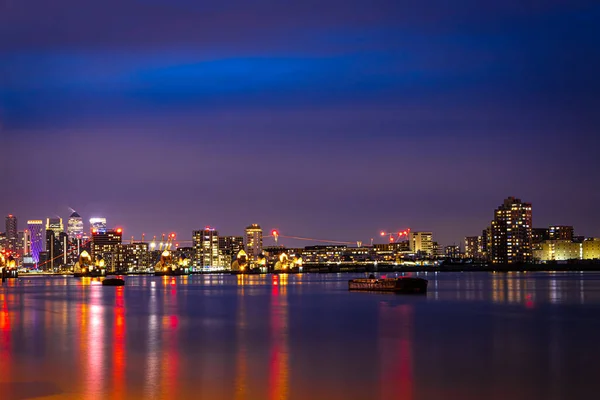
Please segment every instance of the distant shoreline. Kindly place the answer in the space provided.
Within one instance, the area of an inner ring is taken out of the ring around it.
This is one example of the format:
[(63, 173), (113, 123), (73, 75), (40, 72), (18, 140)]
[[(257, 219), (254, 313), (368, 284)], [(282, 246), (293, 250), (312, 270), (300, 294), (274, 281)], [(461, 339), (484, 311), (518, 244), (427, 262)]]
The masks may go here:
[[(517, 264), (513, 265), (509, 264), (445, 264), (438, 266), (412, 266), (380, 265), (330, 265), (311, 265), (303, 267), (302, 273), (398, 273), (421, 272), (541, 272), (600, 272), (600, 263), (572, 263), (570, 264)], [(72, 273), (58, 273), (42, 272), (40, 273), (19, 273), (19, 277), (54, 276), (72, 276)], [(153, 275), (153, 273), (135, 272), (130, 273), (111, 273), (107, 275), (128, 275), (137, 276)], [(230, 271), (215, 271), (213, 272), (194, 272), (190, 275), (230, 274)], [(283, 273), (296, 274), (301, 272), (297, 270), (291, 271), (269, 271), (268, 274), (281, 274)], [(259, 275), (267, 273), (250, 273), (247, 275)]]

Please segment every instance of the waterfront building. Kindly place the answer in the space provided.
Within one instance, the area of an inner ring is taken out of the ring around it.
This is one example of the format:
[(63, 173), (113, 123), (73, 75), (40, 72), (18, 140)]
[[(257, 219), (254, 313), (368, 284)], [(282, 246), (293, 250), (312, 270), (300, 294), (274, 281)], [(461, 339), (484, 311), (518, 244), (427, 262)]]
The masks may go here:
[(465, 258), (476, 260), (484, 260), (486, 257), (486, 250), (485, 252), (486, 244), (486, 239), (483, 235), (481, 236), (477, 236), (465, 237)]
[(246, 250), (249, 260), (252, 263), (256, 262), (262, 253), (263, 247), (263, 232), (261, 228), (258, 224), (252, 224), (245, 229), (245, 235), (246, 243), (245, 241)]
[(40, 261), (40, 254), (44, 249), (44, 228), (42, 220), (28, 220), (27, 223), (30, 236), (30, 254), (33, 259), (33, 262), (37, 265)]
[(9, 214), (5, 219), (5, 247), (8, 252), (12, 253), (16, 252), (18, 239), (18, 224), (17, 217), (11, 214)]
[(588, 238), (582, 242), (582, 258), (586, 260), (600, 260), (600, 238)]
[(445, 257), (447, 258), (456, 259), (461, 258), (462, 255), (460, 250), (460, 246), (458, 245), (449, 245), (444, 248)]
[(46, 226), (46, 230), (51, 230), (55, 232), (55, 236), (58, 237), (62, 231), (63, 233), (64, 231), (64, 227), (62, 218), (57, 217), (55, 218), (47, 218)]
[(149, 266), (153, 265), (150, 261), (150, 256), (149, 247), (147, 242), (135, 242), (128, 244), (117, 244), (115, 247), (115, 270), (118, 272), (122, 272), (145, 271)]
[(107, 227), (106, 218), (100, 217), (93, 217), (95, 218), (90, 218), (89, 222), (90, 224), (90, 229), (93, 234), (94, 231), (102, 233), (106, 233), (107, 231)]
[(202, 230), (194, 231), (193, 236), (194, 257), (193, 264), (196, 269), (201, 270), (218, 270), (223, 268), (222, 261), (219, 256), (219, 244), (218, 231), (208, 226)]
[(526, 203), (514, 197), (509, 197), (494, 211), (494, 219), (491, 226), (491, 262), (501, 264), (525, 263), (531, 262), (533, 257), (532, 250), (532, 208), (531, 203)]
[(117, 246), (122, 243), (122, 229), (118, 228), (119, 229), (112, 229), (103, 231), (97, 230), (92, 232), (91, 245), (91, 255), (93, 262), (100, 259), (104, 259), (104, 264), (108, 271), (115, 271), (115, 263), (116, 259), (115, 255), (117, 251)]
[(68, 236), (71, 240), (78, 239), (83, 239), (84, 228), (83, 219), (77, 212), (73, 212), (70, 216), (68, 220), (67, 231)]
[(348, 249), (348, 245), (316, 245), (314, 246), (306, 246), (303, 251), (302, 255), (305, 263), (320, 264), (344, 262), (344, 257)]
[(550, 226), (548, 230), (548, 240), (563, 240), (572, 241), (574, 236), (574, 230), (573, 226)]
[(53, 271), (62, 266), (67, 264), (67, 260), (68, 239), (65, 232), (59, 232), (55, 229), (46, 229), (46, 250), (48, 257), (46, 264), (44, 265), (44, 269)]
[(432, 232), (413, 232), (412, 230), (409, 234), (409, 240), (410, 248), (412, 252), (423, 256), (432, 256), (437, 255), (437, 251), (434, 251), (434, 243), (432, 239)]
[(218, 236), (218, 242), (219, 254), (222, 261), (222, 266), (231, 266), (232, 262), (234, 261), (241, 250), (244, 250), (244, 240), (243, 236)]
[(534, 258), (538, 261), (558, 261), (579, 260), (582, 256), (582, 244), (573, 242), (569, 240), (548, 240), (536, 245), (534, 252)]

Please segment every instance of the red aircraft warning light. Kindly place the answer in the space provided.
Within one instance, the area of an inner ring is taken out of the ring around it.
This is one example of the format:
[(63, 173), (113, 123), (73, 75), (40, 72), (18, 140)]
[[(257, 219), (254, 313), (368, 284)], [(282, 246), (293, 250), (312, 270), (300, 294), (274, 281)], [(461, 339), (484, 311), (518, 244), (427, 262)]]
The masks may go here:
[(121, 233), (123, 232), (122, 228), (118, 228), (117, 227), (116, 232), (120, 234)]

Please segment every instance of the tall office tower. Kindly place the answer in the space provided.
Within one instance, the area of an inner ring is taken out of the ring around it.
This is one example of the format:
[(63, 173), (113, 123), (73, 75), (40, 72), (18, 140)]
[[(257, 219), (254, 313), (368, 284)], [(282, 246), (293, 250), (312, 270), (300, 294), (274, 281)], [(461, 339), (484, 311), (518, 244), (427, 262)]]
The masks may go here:
[(82, 217), (76, 212), (73, 212), (70, 216), (68, 220), (67, 232), (69, 239), (82, 239), (84, 230)]
[(65, 232), (57, 232), (57, 230), (51, 229), (46, 229), (46, 252), (48, 257), (45, 269), (53, 270), (66, 264), (67, 254), (66, 255), (67, 245), (67, 236)]
[(415, 232), (411, 231), (409, 234), (409, 238), (410, 248), (412, 252), (430, 256), (434, 255), (434, 243), (432, 239), (432, 232)]
[(122, 229), (118, 228), (118, 229), (105, 230), (104, 232), (97, 230), (92, 232), (91, 252), (92, 260), (103, 259), (106, 267), (108, 271), (114, 271), (115, 267), (117, 248), (122, 242)]
[(10, 252), (16, 252), (18, 237), (18, 231), (17, 229), (18, 225), (16, 216), (9, 214), (5, 219), (5, 223), (6, 231), (5, 229), (6, 240), (5, 238), (6, 245), (6, 249)]
[(47, 221), (46, 226), (46, 230), (50, 230), (54, 231), (56, 236), (58, 237), (62, 231), (63, 233), (64, 231), (64, 227), (62, 218), (56, 217), (58, 218), (48, 218)]
[(210, 270), (221, 269), (223, 266), (219, 256), (219, 242), (218, 231), (208, 226), (203, 229), (204, 230), (193, 231), (194, 263), (195, 268), (205, 270)]
[(550, 226), (548, 230), (548, 240), (563, 240), (572, 241), (574, 236), (574, 230), (573, 226)]
[(263, 232), (261, 228), (258, 224), (252, 224), (245, 229), (245, 236), (246, 242), (245, 244), (248, 257), (250, 262), (257, 261), (262, 252), (263, 246)]
[(492, 263), (505, 264), (522, 263), (531, 262), (533, 258), (532, 249), (532, 208), (531, 203), (524, 203), (519, 199), (512, 197), (508, 197), (495, 211), (494, 217), (491, 228), (491, 259)]
[(219, 236), (218, 239), (219, 253), (224, 267), (229, 267), (236, 258), (239, 252), (244, 249), (244, 238), (241, 236)]
[(28, 220), (27, 223), (31, 239), (30, 240), (30, 253), (32, 257), (35, 264), (39, 263), (40, 259), (40, 253), (44, 251), (44, 228), (42, 220)]
[(92, 232), (102, 233), (106, 233), (107, 229), (106, 218), (101, 218), (96, 217), (98, 218), (92, 218), (89, 220), (90, 224), (90, 228)]

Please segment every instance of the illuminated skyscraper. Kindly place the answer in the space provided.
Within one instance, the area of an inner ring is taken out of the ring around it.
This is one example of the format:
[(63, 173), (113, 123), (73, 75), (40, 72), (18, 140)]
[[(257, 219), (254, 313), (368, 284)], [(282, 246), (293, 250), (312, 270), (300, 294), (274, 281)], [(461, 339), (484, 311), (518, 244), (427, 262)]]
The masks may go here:
[(64, 232), (64, 227), (62, 218), (48, 218), (47, 221), (46, 226), (46, 230), (52, 230), (55, 234), (56, 238), (57, 237), (59, 236), (61, 232)]
[(245, 229), (246, 247), (246, 252), (251, 262), (258, 260), (258, 259), (262, 252), (263, 246), (263, 232), (261, 228), (258, 224), (252, 224)]
[(40, 258), (40, 254), (44, 248), (44, 228), (42, 220), (30, 220), (27, 221), (29, 233), (31, 238), (30, 241), (30, 246), (31, 250), (30, 253), (33, 259), (34, 263), (39, 263)]
[(76, 212), (73, 212), (68, 220), (67, 232), (69, 239), (82, 239), (84, 230), (82, 217)]
[(219, 242), (218, 231), (208, 226), (202, 230), (194, 231), (193, 234), (194, 260), (194, 265), (196, 269), (208, 270), (215, 269), (221, 269), (223, 266), (219, 254)]
[(503, 204), (495, 210), (494, 218), (491, 228), (491, 261), (494, 263), (505, 264), (522, 263), (531, 262), (533, 258), (532, 249), (532, 208), (531, 203), (524, 203), (519, 199), (512, 197), (505, 199)]
[(18, 225), (16, 216), (9, 214), (5, 220), (5, 225), (6, 229), (5, 233), (6, 249), (11, 252), (16, 252), (17, 247), (18, 235), (18, 231), (17, 229)]
[(103, 233), (107, 232), (107, 229), (106, 218), (92, 218), (89, 220), (90, 224), (90, 228), (92, 232), (96, 232)]

